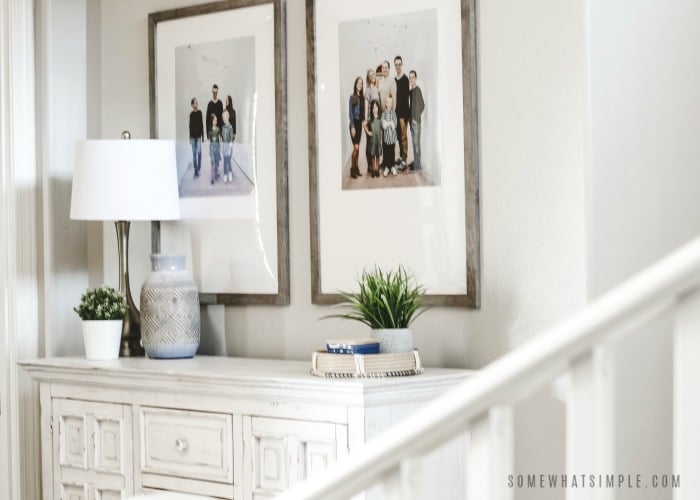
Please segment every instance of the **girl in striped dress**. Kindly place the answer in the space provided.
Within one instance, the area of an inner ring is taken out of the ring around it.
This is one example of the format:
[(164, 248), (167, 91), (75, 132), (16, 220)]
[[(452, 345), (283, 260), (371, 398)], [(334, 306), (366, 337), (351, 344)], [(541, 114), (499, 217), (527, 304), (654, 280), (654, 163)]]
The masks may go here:
[(397, 138), (397, 116), (393, 108), (393, 99), (390, 94), (386, 99), (386, 106), (381, 118), (382, 128), (384, 132), (383, 143), (383, 163), (384, 167), (383, 172), (384, 178), (391, 172), (395, 177), (398, 173), (395, 164), (395, 146)]
[(211, 117), (211, 122), (212, 126), (208, 134), (210, 143), (211, 178), (211, 184), (213, 185), (220, 176), (219, 173), (219, 164), (221, 160), (220, 147), (221, 135), (216, 115), (212, 112)]

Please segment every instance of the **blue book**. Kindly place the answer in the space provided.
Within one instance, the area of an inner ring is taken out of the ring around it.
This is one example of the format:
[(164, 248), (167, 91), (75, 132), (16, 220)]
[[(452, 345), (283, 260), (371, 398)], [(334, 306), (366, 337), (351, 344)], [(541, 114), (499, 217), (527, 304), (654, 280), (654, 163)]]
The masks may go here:
[(375, 339), (368, 338), (366, 339), (334, 340), (328, 340), (326, 345), (328, 353), (339, 354), (379, 354), (379, 342)]

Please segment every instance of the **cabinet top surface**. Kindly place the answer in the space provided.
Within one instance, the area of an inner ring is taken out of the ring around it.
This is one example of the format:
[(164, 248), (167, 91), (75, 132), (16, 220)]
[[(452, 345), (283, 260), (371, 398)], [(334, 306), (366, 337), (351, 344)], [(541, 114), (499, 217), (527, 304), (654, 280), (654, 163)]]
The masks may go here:
[(33, 377), (40, 380), (60, 380), (72, 379), (86, 382), (100, 379), (102, 384), (123, 383), (128, 380), (136, 380), (145, 385), (155, 382), (183, 382), (200, 383), (223, 382), (230, 384), (258, 384), (333, 389), (360, 393), (402, 386), (448, 386), (465, 379), (474, 372), (469, 370), (438, 368), (426, 368), (423, 374), (416, 376), (361, 379), (348, 378), (342, 379), (315, 377), (310, 374), (310, 361), (275, 360), (216, 356), (197, 356), (191, 359), (159, 360), (143, 358), (123, 358), (113, 361), (92, 361), (77, 357), (66, 357), (25, 360), (18, 363)]

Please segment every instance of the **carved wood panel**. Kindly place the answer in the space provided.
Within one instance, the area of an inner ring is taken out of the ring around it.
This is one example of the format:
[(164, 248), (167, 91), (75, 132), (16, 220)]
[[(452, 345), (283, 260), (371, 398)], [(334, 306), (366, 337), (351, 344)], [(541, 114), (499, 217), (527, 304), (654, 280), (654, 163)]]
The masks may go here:
[(120, 500), (133, 492), (132, 441), (132, 420), (130, 407), (125, 405), (89, 402), (54, 398), (52, 406), (53, 437), (54, 455), (59, 458), (54, 464), (54, 493), (56, 500)]
[(86, 415), (61, 414), (60, 412), (55, 420), (58, 424), (59, 434), (59, 462), (61, 466), (65, 466), (83, 469), (87, 469), (87, 440)]
[(88, 500), (88, 494), (86, 485), (82, 485), (60, 484), (60, 500)]
[(121, 500), (124, 498), (121, 491), (95, 488), (94, 500)]
[(244, 441), (251, 449), (249, 468), (249, 473), (245, 474), (245, 478), (251, 478), (251, 483), (245, 489), (244, 499), (264, 500), (275, 496), (294, 484), (301, 481), (322, 470), (330, 464), (336, 461), (339, 456), (347, 453), (347, 426), (329, 423), (258, 417), (252, 417), (245, 420)]

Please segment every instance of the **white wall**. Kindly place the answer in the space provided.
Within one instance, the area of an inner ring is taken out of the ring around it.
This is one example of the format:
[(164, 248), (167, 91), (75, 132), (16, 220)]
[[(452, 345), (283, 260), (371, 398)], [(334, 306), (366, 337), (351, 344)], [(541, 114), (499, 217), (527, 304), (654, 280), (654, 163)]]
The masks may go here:
[[(700, 42), (700, 3), (692, 1), (661, 2), (648, 0), (636, 3), (633, 10), (626, 1), (590, 0), (589, 38), (591, 123), (591, 166), (588, 179), (587, 208), (588, 274), (591, 298), (596, 296), (700, 233), (700, 142), (696, 136), (700, 126), (700, 100), (696, 97), (700, 83), (700, 59), (696, 56)], [(671, 328), (669, 321), (660, 321), (624, 342), (617, 348), (616, 399), (619, 410), (615, 424), (617, 451), (615, 470), (643, 474), (671, 472), (672, 378)], [(620, 490), (620, 498), (648, 499), (671, 498), (671, 491)]]
[[(583, 90), (584, 38), (580, 3), (539, 0), (523, 5), (513, 0), (492, 0), (481, 6), (479, 26), (482, 235), (482, 308), (476, 311), (437, 308), (420, 318), (413, 330), (427, 366), (480, 367), (579, 308), (585, 300), (584, 184), (582, 119), (586, 104)], [(43, 277), (33, 268), (23, 275), (32, 294), (41, 294), (46, 303), (33, 300), (31, 309), (18, 312), (29, 317), (13, 335), (31, 350), (21, 350), (22, 357), (39, 354), (41, 346), (47, 354), (81, 354), (79, 327), (67, 309), (78, 300), (68, 296), (87, 282), (117, 284), (116, 247), (112, 225), (105, 225), (102, 232), (86, 225), (86, 241), (79, 223), (68, 223), (67, 184), (71, 169), (70, 146), (83, 129), (87, 137), (117, 138), (123, 129), (130, 129), (134, 137), (148, 137), (147, 12), (194, 4), (193, 0), (116, 1), (85, 2), (86, 17), (65, 15), (83, 0), (66, 3), (47, 0), (42, 5), (56, 7), (52, 31), (44, 32), (37, 43), (53, 50), (39, 65), (41, 77), (51, 77), (49, 91), (40, 90), (39, 117), (51, 121), (49, 155), (42, 157), (41, 179), (32, 179), (29, 186), (42, 210), (41, 223), (31, 224), (42, 232), (39, 244), (30, 245), (38, 254), (21, 256), (30, 268), (40, 259)], [(305, 21), (304, 1), (288, 1), (288, 86), (291, 301), (290, 307), (212, 307), (204, 321), (213, 331), (225, 322), (222, 338), (204, 340), (215, 352), (242, 356), (305, 359), (329, 337), (366, 334), (358, 325), (337, 321), (318, 321), (330, 308), (310, 305), (310, 282)], [(518, 428), (541, 437), (561, 435), (561, 410), (544, 394), (552, 412), (541, 412), (542, 406), (529, 402), (519, 406)], [(132, 285), (137, 292), (148, 271), (149, 224), (135, 224), (132, 229), (131, 260)], [(531, 441), (518, 441), (518, 467), (534, 467)], [(23, 213), (26, 195), (19, 191), (16, 212)], [(27, 478), (36, 473), (35, 462), (24, 465)], [(25, 433), (22, 446), (34, 446)], [(539, 449), (556, 449), (539, 441)], [(44, 322), (41, 333), (37, 324), (40, 314)], [(34, 345), (45, 338), (45, 346)]]
[[(584, 305), (586, 276), (584, 203), (585, 43), (583, 1), (536, 0), (525, 4), (511, 0), (491, 0), (480, 4), (479, 26), (482, 247), (482, 308), (478, 310), (435, 308), (414, 323), (415, 340), (427, 365), (478, 368)], [(214, 352), (237, 356), (306, 359), (329, 338), (368, 333), (358, 324), (333, 320), (318, 321), (331, 309), (310, 304), (310, 273), (305, 12), (303, 0), (288, 0), (288, 103), (291, 306), (211, 307), (204, 324), (211, 325), (211, 318), (225, 319), (223, 338), (203, 340), (207, 346), (215, 345)], [(118, 137), (121, 130), (129, 127), (134, 137), (148, 137), (147, 13), (197, 3), (191, 0), (116, 1), (101, 0), (102, 104), (102, 137)], [(545, 393), (518, 407), (518, 467), (523, 472), (550, 471), (555, 460), (562, 458), (563, 417), (561, 406)], [(136, 223), (132, 227), (131, 264), (132, 287), (136, 293), (148, 271), (149, 225)], [(104, 244), (105, 281), (116, 284), (116, 247), (112, 228), (106, 226)], [(538, 460), (536, 451), (549, 450), (550, 461)], [(208, 332), (218, 328), (215, 320)], [(536, 444), (527, 436), (538, 436)]]
[[(585, 46), (584, 1), (564, 2), (543, 0), (524, 3), (501, 0), (480, 2), (480, 109), (482, 144), (482, 174), (484, 277), (484, 307), (476, 318), (468, 317), (469, 327), (479, 332), (470, 342), (474, 353), (485, 361), (497, 338), (505, 349), (529, 339), (557, 320), (567, 316), (585, 303), (584, 161), (586, 97), (585, 86)], [(564, 430), (563, 405), (544, 390), (516, 407), (516, 473), (562, 472)], [(563, 498), (563, 490), (524, 490), (515, 491), (518, 499)]]
[[(631, 11), (627, 2), (537, 0), (525, 4), (511, 0), (480, 2), (479, 27), (483, 305), (480, 310), (434, 309), (415, 323), (415, 338), (428, 365), (479, 367), (583, 305), (587, 296), (594, 297), (697, 233), (700, 228), (700, 172), (697, 168), (700, 144), (694, 135), (700, 128), (700, 102), (694, 96), (700, 82), (700, 59), (691, 57), (699, 43), (700, 3), (689, 1), (662, 2), (642, 1)], [(212, 317), (225, 318), (225, 331), (216, 351), (232, 355), (304, 359), (327, 338), (360, 333), (356, 324), (316, 320), (329, 310), (310, 304), (310, 280), (305, 25), (304, 1), (288, 0), (288, 49), (290, 228), (292, 300), (290, 307), (232, 307), (215, 309)], [(88, 26), (88, 47), (100, 47), (100, 61), (88, 57), (88, 75), (95, 75), (100, 92), (90, 107), (100, 118), (99, 137), (118, 137), (121, 130), (128, 127), (135, 137), (148, 137), (147, 12), (197, 3), (193, 0), (101, 1), (100, 29)], [(617, 374), (620, 417), (616, 423), (619, 448), (615, 469), (640, 464), (633, 472), (663, 472), (670, 462), (670, 435), (646, 432), (656, 423), (670, 431), (670, 373), (668, 325), (661, 324), (642, 334), (648, 347), (641, 349), (639, 339), (625, 343), (618, 354), (622, 365)], [(560, 435), (561, 409), (544, 393), (551, 412), (532, 414), (533, 401), (518, 406), (518, 426), (547, 448), (547, 437)], [(148, 272), (149, 225), (137, 223), (132, 230), (131, 267), (135, 292)], [(91, 276), (104, 275), (106, 281), (116, 284), (116, 247), (111, 226), (104, 233), (104, 259), (91, 259)], [(590, 167), (584, 176), (585, 112), (590, 101)], [(537, 472), (528, 468), (532, 447), (518, 441), (518, 472)], [(589, 5), (588, 31), (584, 31), (584, 3)], [(55, 329), (50, 334), (58, 338), (76, 333)], [(89, 237), (88, 246), (101, 245), (99, 238)], [(556, 445), (549, 445), (552, 457), (558, 453)]]
[(38, 388), (16, 364), (18, 360), (82, 350), (78, 320), (70, 310), (87, 283), (85, 227), (68, 222), (68, 209), (73, 145), (76, 139), (85, 136), (86, 95), (85, 82), (85, 0), (54, 2), (50, 0), (25, 1), (7, 0), (1, 3), (2, 84), (0, 88), (0, 122), (2, 198), (2, 266), (0, 282), (4, 298), (0, 334), (2, 345), (1, 377), (2, 419), (0, 425), (3, 453), (0, 468), (2, 498), (39, 498)]
[[(419, 319), (415, 326), (416, 341), (429, 365), (481, 366), (581, 306), (585, 298), (583, 130), (578, 125), (584, 116), (582, 7), (561, 6), (556, 0), (544, 0), (521, 7), (517, 2), (502, 0), (482, 5), (480, 17), (482, 192), (483, 305), (480, 311), (436, 308)], [(226, 307), (228, 354), (304, 359), (329, 336), (365, 333), (359, 325), (334, 320), (318, 321), (330, 308), (310, 305), (310, 283), (305, 20), (304, 1), (288, 1), (288, 102), (291, 299), (290, 307)], [(190, 0), (149, 2), (102, 0), (102, 59), (111, 63), (102, 65), (102, 137), (116, 137), (123, 128), (131, 128), (133, 138), (148, 136), (147, 12), (196, 3)], [(148, 224), (136, 224), (132, 226), (131, 266), (132, 288), (137, 289), (148, 274)], [(116, 253), (111, 226), (106, 232), (104, 264), (107, 280), (116, 280)], [(563, 39), (564, 43), (553, 47), (550, 39)]]
[(39, 33), (38, 109), (38, 126), (40, 140), (36, 143), (43, 180), (41, 206), (42, 212), (43, 248), (38, 257), (43, 260), (44, 314), (42, 327), (52, 329), (52, 334), (43, 339), (45, 355), (64, 355), (82, 351), (82, 338), (79, 318), (72, 309), (89, 284), (85, 262), (88, 254), (86, 224), (69, 219), (75, 141), (87, 135), (87, 117), (96, 106), (87, 106), (87, 65), (86, 50), (87, 2), (83, 0), (64, 0), (60, 2), (44, 0), (38, 3), (42, 18)]

